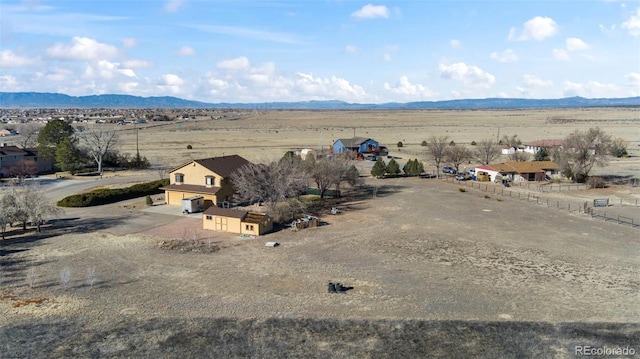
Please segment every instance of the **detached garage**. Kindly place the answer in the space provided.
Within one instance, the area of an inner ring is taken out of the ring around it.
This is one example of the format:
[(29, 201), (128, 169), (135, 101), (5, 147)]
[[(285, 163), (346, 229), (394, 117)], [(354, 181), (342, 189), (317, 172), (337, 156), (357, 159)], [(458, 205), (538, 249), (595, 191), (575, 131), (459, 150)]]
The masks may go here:
[(271, 219), (268, 215), (259, 213), (251, 213), (247, 211), (210, 206), (203, 214), (203, 228), (205, 229), (233, 233), (253, 235), (258, 236), (272, 231), (273, 227), (273, 223)]

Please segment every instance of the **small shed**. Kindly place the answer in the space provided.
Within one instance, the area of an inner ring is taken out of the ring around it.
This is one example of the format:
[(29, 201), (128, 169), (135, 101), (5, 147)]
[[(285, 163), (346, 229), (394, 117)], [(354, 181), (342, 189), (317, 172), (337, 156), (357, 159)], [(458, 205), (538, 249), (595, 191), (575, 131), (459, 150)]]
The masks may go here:
[(201, 212), (203, 211), (204, 203), (204, 197), (202, 196), (191, 196), (193, 197), (183, 198), (182, 201), (182, 209), (183, 213), (194, 213)]

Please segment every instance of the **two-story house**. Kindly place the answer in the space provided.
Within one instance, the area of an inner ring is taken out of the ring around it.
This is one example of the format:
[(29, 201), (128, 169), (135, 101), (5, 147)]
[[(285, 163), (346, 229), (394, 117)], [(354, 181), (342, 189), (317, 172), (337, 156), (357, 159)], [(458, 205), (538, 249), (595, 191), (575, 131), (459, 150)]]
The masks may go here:
[(238, 155), (226, 156), (193, 160), (170, 171), (170, 184), (162, 188), (165, 192), (165, 200), (168, 205), (182, 205), (182, 200), (188, 198), (196, 196), (202, 196), (204, 204), (202, 207), (203, 210), (213, 205), (219, 205), (226, 201), (230, 201), (235, 193), (235, 190), (230, 179), (231, 174), (240, 168), (252, 163)]

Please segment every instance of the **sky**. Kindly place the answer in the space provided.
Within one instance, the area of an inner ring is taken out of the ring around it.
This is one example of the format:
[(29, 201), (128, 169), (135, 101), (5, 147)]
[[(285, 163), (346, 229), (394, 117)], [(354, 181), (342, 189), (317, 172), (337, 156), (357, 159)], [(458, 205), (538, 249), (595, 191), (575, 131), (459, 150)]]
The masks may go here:
[(379, 103), (488, 98), (559, 98), (568, 97), (607, 98), (640, 96), (640, 1), (591, 0), (587, 1), (560, 0), (502, 1), (415, 0), (411, 1), (287, 0), (62, 0), (0, 0), (0, 92), (54, 92), (77, 96), (103, 94), (126, 94), (140, 96), (171, 96), (212, 103), (261, 103), (283, 101), (338, 100), (354, 103)]

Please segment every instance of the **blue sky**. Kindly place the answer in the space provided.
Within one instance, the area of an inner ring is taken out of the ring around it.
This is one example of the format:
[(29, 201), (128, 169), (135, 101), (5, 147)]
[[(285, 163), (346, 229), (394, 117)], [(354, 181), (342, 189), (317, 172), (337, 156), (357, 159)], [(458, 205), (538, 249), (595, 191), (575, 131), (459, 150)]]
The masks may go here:
[(111, 93), (144, 96), (172, 96), (208, 102), (254, 102), (332, 100), (363, 103), (406, 102), (490, 97), (555, 98), (578, 96), (591, 98), (640, 96), (640, 3), (634, 1), (595, 0), (587, 1), (444, 1), (385, 1), (201, 0), (72, 0), (66, 1), (28, 0), (18, 1), (0, 0), (0, 90), (7, 92), (30, 91), (63, 93), (76, 96)]

